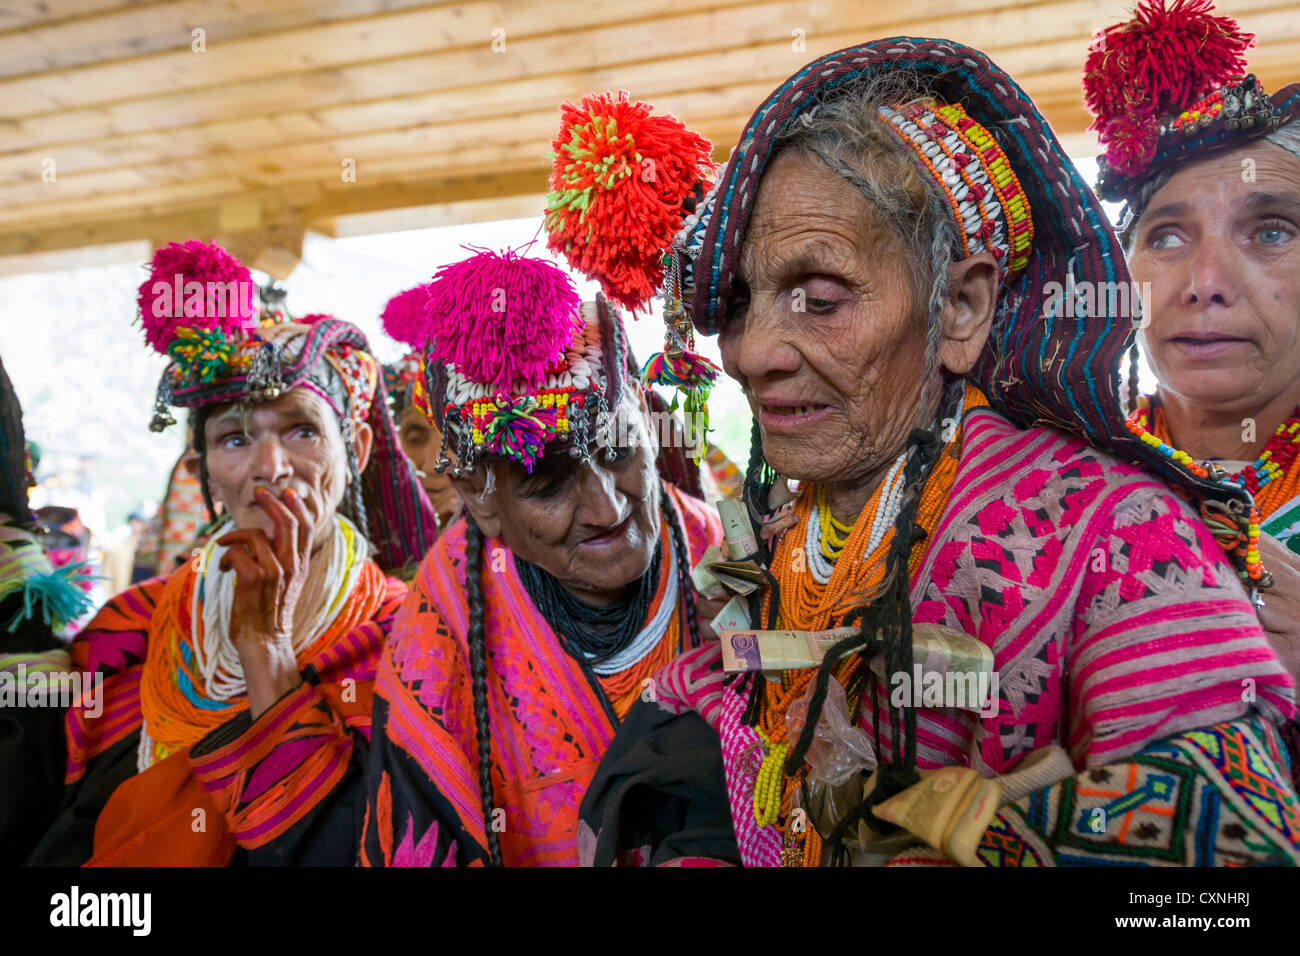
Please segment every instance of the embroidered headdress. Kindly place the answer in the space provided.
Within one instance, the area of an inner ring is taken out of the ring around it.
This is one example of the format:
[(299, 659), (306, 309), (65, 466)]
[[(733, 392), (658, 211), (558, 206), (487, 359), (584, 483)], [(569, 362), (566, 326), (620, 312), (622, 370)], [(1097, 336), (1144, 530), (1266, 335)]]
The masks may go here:
[(1104, 152), (1100, 158), (1097, 191), (1103, 200), (1127, 203), (1124, 225), (1141, 212), (1152, 191), (1144, 187), (1183, 163), (1263, 137), (1300, 115), (1300, 83), (1292, 84), (1270, 96), (1253, 74), (1248, 74), (1245, 54), (1255, 43), (1254, 35), (1241, 31), (1234, 18), (1214, 15), (1211, 0), (1140, 0), (1131, 19), (1108, 27), (1094, 40), (1083, 69), (1085, 101)]
[(369, 423), (375, 437), (371, 461), (360, 477), (368, 537), (377, 548), (377, 562), (388, 571), (419, 560), (437, 536), (432, 509), (397, 441), (378, 369), (364, 334), (351, 324), (320, 314), (288, 322), (277, 304), (261, 316), (254, 304), (255, 288), (248, 270), (224, 249), (212, 243), (192, 240), (159, 248), (139, 292), (140, 319), (148, 345), (171, 359), (159, 383), (151, 429), (159, 431), (175, 422), (170, 407), (195, 409), (219, 404), (270, 400), (293, 388), (306, 388), (321, 397), (338, 416), (346, 441), (352, 433), (349, 423)]
[(594, 303), (582, 303), (570, 276), (547, 260), (523, 256), (512, 250), (499, 253), (481, 249), (468, 258), (441, 267), (428, 286), (425, 366), (416, 398), (444, 437), (439, 470), (452, 464), (445, 451), (450, 446), (457, 458), (452, 474), (470, 473), (485, 458), (516, 460), (528, 470), (555, 444), (576, 458), (589, 457), (593, 443), (606, 444), (625, 379), (627, 348), (621, 317), (601, 294)]

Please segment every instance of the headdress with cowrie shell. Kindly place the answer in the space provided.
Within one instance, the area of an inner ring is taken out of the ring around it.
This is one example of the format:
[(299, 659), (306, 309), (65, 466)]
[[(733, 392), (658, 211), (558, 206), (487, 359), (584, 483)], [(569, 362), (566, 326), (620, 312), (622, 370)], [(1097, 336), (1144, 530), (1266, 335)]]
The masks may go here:
[(1084, 66), (1085, 101), (1103, 149), (1096, 188), (1102, 200), (1126, 203), (1120, 228), (1126, 228), (1141, 212), (1154, 190), (1151, 186), (1184, 163), (1264, 137), (1300, 115), (1300, 83), (1294, 83), (1269, 96), (1253, 73), (1248, 75), (1245, 54), (1255, 43), (1255, 35), (1243, 32), (1233, 18), (1214, 15), (1212, 0), (1142, 0), (1131, 19), (1108, 27), (1093, 43)]
[(414, 398), (444, 436), (439, 470), (450, 466), (448, 447), (457, 454), (453, 474), (470, 473), (485, 459), (515, 460), (529, 471), (546, 452), (561, 447), (577, 459), (590, 457), (593, 444), (608, 444), (608, 431), (624, 385), (627, 345), (620, 315), (601, 294), (594, 303), (582, 303), (570, 276), (547, 260), (523, 256), (514, 251), (477, 250), (472, 256), (440, 268), (428, 286), (424, 373)]

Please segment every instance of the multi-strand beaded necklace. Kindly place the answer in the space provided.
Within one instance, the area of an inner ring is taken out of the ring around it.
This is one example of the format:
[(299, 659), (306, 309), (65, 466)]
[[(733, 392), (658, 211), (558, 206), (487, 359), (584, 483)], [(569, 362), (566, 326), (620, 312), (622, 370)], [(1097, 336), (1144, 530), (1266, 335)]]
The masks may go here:
[[(904, 454), (894, 464), (861, 510), (859, 519), (849, 526), (833, 518), (821, 487), (807, 488), (795, 503), (796, 523), (779, 540), (770, 567), (779, 587), (778, 628), (818, 631), (830, 627), (883, 582), (884, 561), (903, 494)], [(811, 669), (784, 672), (779, 680), (766, 680), (753, 693), (763, 694), (758, 730), (766, 751), (757, 773), (753, 804), (758, 825), (780, 825), (784, 831), (783, 863), (788, 866), (817, 866), (820, 860), (821, 841), (811, 821), (791, 813), (799, 778), (786, 776), (784, 767), (790, 748), (786, 718), (790, 705), (804, 695), (818, 671)], [(924, 532), (910, 554), (909, 575), (915, 573), (955, 482), (962, 432), (959, 428), (939, 455), (922, 491), (916, 522)], [(849, 714), (855, 714), (869, 683), (867, 663), (862, 654), (848, 654), (831, 671), (846, 693)], [(989, 404), (979, 389), (967, 386), (962, 411)], [(831, 570), (823, 579), (814, 568), (820, 558)], [(764, 603), (765, 620), (770, 606), (770, 592)]]
[(1300, 408), (1277, 427), (1255, 462), (1240, 472), (1228, 473), (1214, 462), (1200, 463), (1185, 452), (1173, 447), (1164, 408), (1144, 396), (1125, 422), (1130, 432), (1163, 455), (1177, 461), (1198, 477), (1211, 476), (1215, 471), (1250, 491), (1255, 501), (1249, 519), (1245, 552), (1247, 573), (1252, 581), (1259, 582), (1264, 576), (1259, 549), (1260, 524), (1262, 519), (1300, 492), (1300, 468), (1292, 468), (1300, 454)]

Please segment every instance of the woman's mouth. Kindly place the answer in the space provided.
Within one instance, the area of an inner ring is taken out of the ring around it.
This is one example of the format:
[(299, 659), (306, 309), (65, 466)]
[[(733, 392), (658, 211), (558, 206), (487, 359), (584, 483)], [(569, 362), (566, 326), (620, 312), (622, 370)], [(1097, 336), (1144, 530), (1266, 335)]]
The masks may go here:
[(760, 402), (758, 403), (758, 413), (759, 423), (765, 432), (776, 434), (786, 434), (805, 429), (818, 423), (830, 414), (831, 406), (822, 404), (812, 403)]
[(633, 514), (630, 514), (617, 525), (605, 531), (581, 541), (578, 547), (598, 549), (605, 549), (622, 544), (626, 538), (632, 524)]
[(1241, 346), (1248, 344), (1248, 340), (1218, 333), (1186, 333), (1172, 337), (1167, 341), (1185, 355), (1194, 359), (1216, 359)]

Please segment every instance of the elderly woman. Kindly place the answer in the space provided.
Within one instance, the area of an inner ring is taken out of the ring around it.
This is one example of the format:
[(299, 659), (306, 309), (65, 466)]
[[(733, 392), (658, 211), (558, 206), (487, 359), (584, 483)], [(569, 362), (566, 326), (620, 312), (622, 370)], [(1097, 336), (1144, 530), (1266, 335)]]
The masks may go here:
[[(1249, 490), (1257, 513), (1258, 557), (1275, 583), (1259, 606), (1259, 616), (1287, 670), (1300, 679), (1300, 420), (1300, 83), (1268, 96), (1254, 76), (1247, 76), (1243, 54), (1255, 38), (1205, 8), (1183, 21), (1172, 21), (1161, 0), (1149, 0), (1134, 19), (1106, 31), (1107, 56), (1094, 51), (1086, 65), (1085, 88), (1104, 147), (1097, 190), (1102, 199), (1125, 203), (1121, 227), (1134, 280), (1151, 290), (1145, 325), (1138, 337), (1158, 381), (1155, 394), (1143, 397), (1129, 417), (1129, 427), (1168, 455), (1182, 452), (1214, 476)], [(1183, 75), (1136, 88), (1128, 62), (1137, 49), (1158, 59), (1198, 51), (1179, 71)], [(1133, 114), (1147, 118), (1138, 151), (1125, 131)]]
[(690, 576), (691, 564), (722, 537), (717, 515), (660, 478), (640, 386), (632, 379), (622, 322), (606, 299), (581, 304), (568, 275), (544, 260), (483, 252), (442, 268), (430, 286), (428, 352), (420, 402), (434, 419), (445, 442), (437, 466), (449, 472), (466, 510), (465, 521), (452, 524), (420, 566), (385, 651), (377, 686), (361, 863), (365, 865), (576, 864), (577, 806), (624, 713), (644, 694), (653, 694), (652, 676), (679, 653), (700, 646), (704, 601), (698, 613)]
[(158, 298), (178, 289), (246, 281), (249, 273), (218, 247), (194, 241), (159, 250), (140, 296), (145, 336), (172, 359), (161, 381), (153, 428), (169, 425), (168, 404), (194, 409), (195, 464), (210, 508), (219, 501), (225, 517), (210, 541), (174, 573), (133, 587), (111, 600), (73, 641), (73, 662), (99, 690), (68, 710), (66, 784), (61, 812), (28, 861), (37, 864), (151, 865), (312, 862), (327, 858), (332, 846), (355, 846), (357, 817), (347, 798), (367, 736), (374, 662), (406, 587), (383, 571), (414, 561), (433, 540), (432, 512), (396, 442), (375, 360), (358, 329), (323, 316), (308, 324), (257, 324), (248, 299), (210, 313), (200, 294), (183, 312)]
[[(756, 111), (699, 222), (678, 240), (693, 276), (695, 328), (720, 334), (725, 370), (743, 385), (757, 419), (745, 499), (761, 528), (753, 557), (771, 577), (721, 643), (684, 655), (658, 677), (656, 701), (634, 705), (595, 778), (582, 807), (584, 859), (601, 864), (709, 860), (748, 865), (909, 862), (962, 864), (1300, 861), (1300, 820), (1273, 726), (1294, 712), (1294, 686), (1270, 650), (1234, 568), (1197, 515), (1161, 482), (1120, 459), (1138, 459), (1194, 492), (1203, 487), (1123, 430), (1116, 363), (1131, 334), (1127, 315), (1078, 316), (1062, 306), (1064, 284), (1126, 282), (1122, 258), (1099, 207), (1030, 100), (980, 52), (949, 42), (893, 38), (834, 53), (802, 68)], [(1245, 751), (1267, 779), (1248, 779), (1223, 755)], [(982, 674), (991, 686), (977, 703), (961, 691)], [(1231, 819), (1201, 810), (1232, 806)]]

